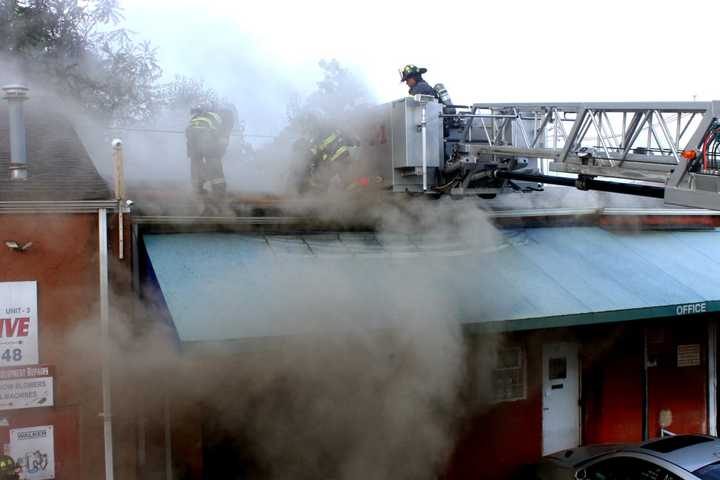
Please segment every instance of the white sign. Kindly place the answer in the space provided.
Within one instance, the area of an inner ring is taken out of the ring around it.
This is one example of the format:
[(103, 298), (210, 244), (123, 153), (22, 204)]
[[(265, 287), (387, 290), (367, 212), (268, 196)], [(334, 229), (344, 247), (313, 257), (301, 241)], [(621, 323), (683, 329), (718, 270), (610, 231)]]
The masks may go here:
[(47, 480), (54, 479), (55, 475), (54, 454), (54, 444), (53, 425), (26, 428), (10, 429), (10, 455), (22, 469), (21, 478), (29, 480)]
[(0, 410), (7, 410), (40, 407), (48, 407), (53, 405), (53, 372), (52, 367), (44, 365), (0, 369)]
[(38, 343), (37, 288), (36, 281), (26, 282), (0, 282), (0, 366), (12, 366), (39, 364)]

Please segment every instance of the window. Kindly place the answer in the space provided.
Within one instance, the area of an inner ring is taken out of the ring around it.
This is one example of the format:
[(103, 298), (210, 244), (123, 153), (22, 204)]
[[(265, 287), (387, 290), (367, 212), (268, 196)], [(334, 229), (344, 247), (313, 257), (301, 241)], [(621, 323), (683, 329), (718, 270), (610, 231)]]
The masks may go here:
[(567, 360), (564, 356), (560, 358), (549, 358), (549, 380), (563, 380), (567, 378)]
[(720, 480), (720, 463), (713, 463), (695, 471), (694, 474), (703, 480)]
[(498, 402), (521, 400), (526, 398), (525, 365), (523, 350), (519, 347), (498, 349), (496, 366), (493, 372), (494, 400)]
[(596, 463), (585, 469), (587, 475), (584, 477), (588, 480), (681, 480), (680, 478), (664, 468), (652, 462), (632, 457), (615, 457)]

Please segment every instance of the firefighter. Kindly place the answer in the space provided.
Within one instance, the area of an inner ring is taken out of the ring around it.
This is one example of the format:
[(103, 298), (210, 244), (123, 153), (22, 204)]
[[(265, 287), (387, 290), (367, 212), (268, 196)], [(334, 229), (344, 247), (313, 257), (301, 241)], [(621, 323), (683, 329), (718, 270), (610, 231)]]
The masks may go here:
[(0, 480), (19, 480), (19, 476), (20, 468), (10, 456), (4, 455), (0, 455)]
[(405, 82), (409, 88), (409, 95), (413, 96), (416, 95), (427, 95), (437, 97), (435, 90), (422, 78), (422, 74), (427, 72), (427, 68), (420, 68), (414, 65), (410, 64), (400, 70), (401, 82)]
[(228, 147), (230, 134), (234, 125), (234, 113), (231, 107), (198, 106), (191, 109), (191, 118), (190, 123), (186, 130), (187, 148), (187, 154), (191, 161), (191, 175), (193, 190), (200, 198), (204, 206), (203, 215), (221, 213), (226, 193), (226, 184), (223, 170), (222, 159)]
[(310, 156), (308, 182), (311, 189), (316, 190), (338, 190), (346, 187), (344, 177), (349, 168), (350, 153), (349, 148), (355, 144), (350, 137), (337, 129), (320, 129), (319, 133), (314, 136), (310, 143)]

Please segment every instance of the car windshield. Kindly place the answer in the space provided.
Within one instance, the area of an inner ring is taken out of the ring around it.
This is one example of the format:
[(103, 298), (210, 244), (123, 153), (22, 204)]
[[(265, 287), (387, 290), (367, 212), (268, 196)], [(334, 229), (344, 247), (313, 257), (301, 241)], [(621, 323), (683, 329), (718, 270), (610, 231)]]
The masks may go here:
[(683, 435), (677, 436), (668, 437), (645, 444), (642, 448), (661, 453), (668, 453), (683, 448), (699, 444), (713, 441), (714, 440), (710, 437), (695, 435)]
[(693, 472), (697, 476), (703, 480), (720, 480), (720, 461), (706, 466)]
[(591, 480), (681, 480), (677, 476), (673, 474), (659, 465), (646, 460), (630, 457), (614, 457), (609, 459), (601, 461), (587, 468), (585, 478)]

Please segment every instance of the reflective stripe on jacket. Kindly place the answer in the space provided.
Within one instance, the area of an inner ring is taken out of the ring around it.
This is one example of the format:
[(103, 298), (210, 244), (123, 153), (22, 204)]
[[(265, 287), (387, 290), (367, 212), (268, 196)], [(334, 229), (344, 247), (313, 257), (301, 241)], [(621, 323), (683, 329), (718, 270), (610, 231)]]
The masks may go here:
[(348, 148), (344, 143), (340, 134), (336, 132), (333, 132), (315, 146), (311, 147), (311, 153), (319, 158), (317, 160), (324, 161), (334, 161), (338, 159), (348, 152)]
[(215, 130), (219, 130), (222, 126), (223, 122), (221, 117), (217, 114), (212, 112), (206, 112), (193, 116), (190, 122), (190, 127), (195, 128), (206, 128)]

